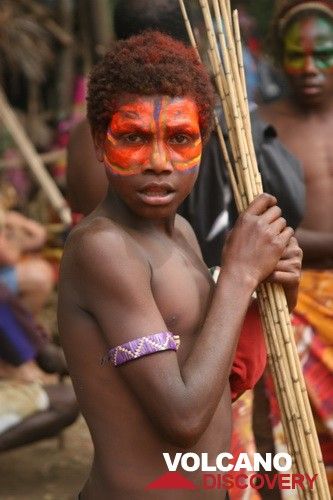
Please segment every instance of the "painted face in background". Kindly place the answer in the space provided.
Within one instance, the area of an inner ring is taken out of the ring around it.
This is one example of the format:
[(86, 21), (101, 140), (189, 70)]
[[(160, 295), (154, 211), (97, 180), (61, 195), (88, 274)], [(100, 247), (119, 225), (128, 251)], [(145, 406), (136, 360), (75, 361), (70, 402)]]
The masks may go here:
[(283, 40), (284, 49), (283, 56), (283, 67), (289, 79), (294, 91), (296, 97), (306, 104), (321, 104), (329, 97), (333, 97), (333, 20), (319, 15), (311, 15), (308, 17), (291, 22), (284, 35)]
[(112, 117), (108, 128), (104, 151), (104, 163), (113, 175), (129, 176), (142, 173), (146, 171), (163, 171), (163, 169), (175, 170), (186, 173), (192, 172), (198, 169), (201, 157), (202, 147), (197, 106), (191, 98), (172, 98), (167, 96), (139, 97), (132, 96), (119, 106)]

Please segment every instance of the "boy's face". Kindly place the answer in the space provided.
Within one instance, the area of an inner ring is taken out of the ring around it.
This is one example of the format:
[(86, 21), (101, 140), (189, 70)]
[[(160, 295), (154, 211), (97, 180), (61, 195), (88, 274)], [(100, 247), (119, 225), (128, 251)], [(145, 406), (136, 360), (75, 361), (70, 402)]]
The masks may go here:
[(284, 46), (283, 61), (283, 66), (285, 71), (288, 76), (295, 95), (303, 104), (311, 106), (311, 105), (322, 104), (326, 102), (327, 98), (332, 98), (333, 94), (333, 21), (321, 16), (311, 15), (309, 17), (292, 22), (286, 31), (283, 41)]
[(167, 213), (170, 209), (174, 211), (191, 190), (198, 173), (202, 149), (198, 111), (196, 103), (189, 97), (174, 98), (167, 96), (141, 96), (129, 95), (123, 97), (111, 118), (101, 153), (108, 175), (110, 183), (124, 201), (144, 215), (154, 207), (155, 213), (163, 211)]

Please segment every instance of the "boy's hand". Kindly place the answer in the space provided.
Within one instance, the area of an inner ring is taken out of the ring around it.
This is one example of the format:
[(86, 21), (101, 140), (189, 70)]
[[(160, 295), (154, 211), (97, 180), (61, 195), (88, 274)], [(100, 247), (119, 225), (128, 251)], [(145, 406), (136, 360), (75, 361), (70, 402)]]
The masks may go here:
[(296, 305), (299, 282), (300, 282), (303, 253), (295, 237), (292, 237), (282, 256), (268, 280), (272, 282), (282, 285), (285, 291), (288, 305), (290, 312)]
[(223, 267), (225, 271), (230, 273), (236, 280), (239, 279), (246, 280), (255, 289), (260, 283), (274, 272), (274, 270), (279, 271), (276, 267), (283, 255), (293, 235), (293, 229), (286, 226), (286, 221), (281, 216), (281, 211), (276, 205), (276, 198), (267, 194), (262, 194), (256, 198), (240, 216), (226, 243), (223, 253)]

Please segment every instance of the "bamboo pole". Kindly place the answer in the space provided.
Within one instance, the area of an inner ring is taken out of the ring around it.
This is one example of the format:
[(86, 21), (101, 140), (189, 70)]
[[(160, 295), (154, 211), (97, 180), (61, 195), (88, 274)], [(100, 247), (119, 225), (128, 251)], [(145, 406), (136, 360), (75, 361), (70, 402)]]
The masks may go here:
[(45, 192), (50, 202), (58, 213), (62, 221), (66, 224), (71, 224), (71, 217), (70, 210), (64, 198), (53, 180), (45, 168), (39, 156), (14, 112), (11, 108), (3, 91), (0, 86), (0, 118), (6, 128), (19, 148), (22, 155), (35, 177), (37, 181)]
[[(282, 420), (295, 470), (304, 474), (320, 473), (312, 491), (308, 488), (299, 492), (299, 496), (306, 499), (330, 500), (330, 496), (323, 461), (295, 342), (285, 296), (281, 286), (265, 283), (258, 288), (258, 297), (272, 372), (282, 416)], [(208, 0), (199, 0), (205, 23), (209, 45), (208, 54), (226, 118), (236, 172), (229, 176), (235, 195), (237, 207), (243, 210), (262, 190), (261, 179), (257, 164), (253, 143), (246, 91), (246, 86), (237, 10), (231, 15), (229, 0), (213, 0), (214, 21)], [(179, 0), (184, 17), (188, 19), (183, 0)], [(223, 139), (220, 143), (224, 155), (226, 150), (223, 135), (220, 130)], [(232, 170), (227, 151), (226, 158), (228, 171)], [(243, 196), (241, 190), (245, 190), (246, 196)], [(187, 25), (191, 26), (188, 20)]]
[[(62, 148), (39, 154), (39, 158), (45, 165), (54, 163), (63, 158), (66, 158), (67, 154), (67, 150), (64, 148)], [(0, 159), (0, 171), (8, 169), (14, 169), (22, 165), (22, 161), (21, 157), (16, 158)]]

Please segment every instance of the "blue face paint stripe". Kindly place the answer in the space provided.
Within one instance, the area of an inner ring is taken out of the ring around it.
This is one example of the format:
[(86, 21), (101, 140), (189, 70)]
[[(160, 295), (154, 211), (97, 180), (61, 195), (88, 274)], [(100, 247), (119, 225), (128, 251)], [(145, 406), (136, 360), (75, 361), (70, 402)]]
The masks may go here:
[(161, 111), (162, 109), (162, 99), (164, 98), (158, 98), (157, 102), (155, 103), (153, 115), (155, 123), (157, 124), (159, 120)]

